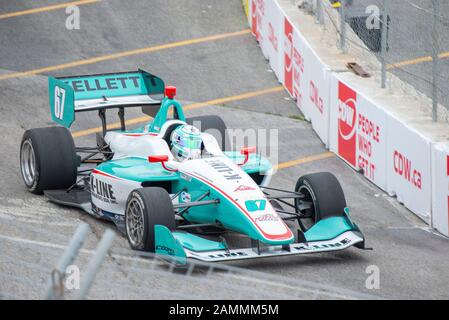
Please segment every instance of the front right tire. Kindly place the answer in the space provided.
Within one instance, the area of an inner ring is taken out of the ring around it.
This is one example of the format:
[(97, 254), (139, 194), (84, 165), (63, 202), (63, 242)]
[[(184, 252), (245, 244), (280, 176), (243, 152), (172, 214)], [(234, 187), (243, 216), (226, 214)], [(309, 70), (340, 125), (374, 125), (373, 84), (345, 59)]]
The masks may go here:
[(342, 216), (344, 215), (344, 210), (346, 206), (346, 202), (342, 187), (336, 177), (331, 172), (320, 172), (316, 173), (308, 174), (299, 178), (295, 187), (295, 191), (303, 195), (304, 199), (295, 199), (295, 205), (296, 211), (300, 216), (298, 221), (303, 233), (309, 229), (319, 221), (329, 217)]

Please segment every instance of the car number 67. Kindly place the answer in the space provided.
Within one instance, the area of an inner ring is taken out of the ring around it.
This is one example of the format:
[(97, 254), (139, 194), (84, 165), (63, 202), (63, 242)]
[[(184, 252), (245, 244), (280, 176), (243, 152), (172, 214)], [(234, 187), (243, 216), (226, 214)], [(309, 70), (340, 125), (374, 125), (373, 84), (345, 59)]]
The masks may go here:
[(55, 90), (54, 95), (55, 93), (54, 100), (54, 111), (55, 117), (61, 120), (63, 119), (64, 110), (65, 94), (66, 90), (55, 85)]

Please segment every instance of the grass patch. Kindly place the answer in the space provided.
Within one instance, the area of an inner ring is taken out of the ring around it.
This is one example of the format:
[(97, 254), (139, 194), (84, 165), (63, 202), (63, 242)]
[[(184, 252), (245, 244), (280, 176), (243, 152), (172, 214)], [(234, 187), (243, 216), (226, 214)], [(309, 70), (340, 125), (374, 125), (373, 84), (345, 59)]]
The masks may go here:
[(288, 118), (299, 121), (306, 121), (305, 117), (301, 115), (289, 115)]

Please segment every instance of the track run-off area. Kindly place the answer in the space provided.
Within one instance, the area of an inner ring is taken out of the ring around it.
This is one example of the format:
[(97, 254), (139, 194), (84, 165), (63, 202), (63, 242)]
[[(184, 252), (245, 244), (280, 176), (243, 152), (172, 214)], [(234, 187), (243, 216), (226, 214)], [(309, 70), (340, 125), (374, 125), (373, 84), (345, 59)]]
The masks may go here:
[[(231, 129), (277, 130), (278, 169), (270, 185), (291, 190), (300, 175), (324, 170), (334, 173), (342, 184), (352, 216), (364, 233), (371, 251), (362, 251), (352, 247), (345, 251), (312, 255), (234, 262), (232, 266), (261, 272), (256, 275), (281, 276), (388, 298), (448, 298), (449, 274), (449, 240), (428, 230), (427, 225), (328, 151), (299, 112), (295, 104), (277, 81), (249, 29), (240, 0), (177, 1), (173, 0), (93, 0), (66, 2), (51, 0), (12, 0), (0, 5), (0, 104), (2, 137), (0, 147), (0, 273), (0, 292), (7, 296), (28, 297), (23, 285), (11, 282), (13, 277), (24, 277), (29, 284), (46, 282), (33, 268), (17, 267), (22, 262), (38, 265), (45, 257), (45, 250), (38, 254), (36, 247), (61, 248), (81, 220), (87, 222), (93, 231), (85, 250), (93, 250), (101, 234), (113, 225), (95, 219), (78, 210), (60, 207), (26, 191), (19, 171), (19, 146), (24, 129), (51, 125), (48, 103), (47, 75), (56, 76), (127, 71), (139, 68), (159, 76), (168, 84), (177, 86), (178, 98), (184, 105), (187, 116), (219, 114)], [(95, 133), (102, 131), (98, 116), (81, 114), (71, 129), (77, 143), (84, 144), (95, 142)], [(66, 6), (77, 5), (80, 11), (80, 30), (66, 29)], [(127, 126), (131, 127), (143, 124), (150, 119), (135, 110), (127, 113)], [(376, 266), (380, 273), (380, 289), (367, 289), (370, 266)], [(113, 245), (124, 252), (130, 249), (125, 237), (118, 236)], [(110, 128), (119, 128), (117, 116), (110, 114)], [(238, 236), (232, 243), (246, 245)], [(125, 294), (112, 297), (128, 298)]]

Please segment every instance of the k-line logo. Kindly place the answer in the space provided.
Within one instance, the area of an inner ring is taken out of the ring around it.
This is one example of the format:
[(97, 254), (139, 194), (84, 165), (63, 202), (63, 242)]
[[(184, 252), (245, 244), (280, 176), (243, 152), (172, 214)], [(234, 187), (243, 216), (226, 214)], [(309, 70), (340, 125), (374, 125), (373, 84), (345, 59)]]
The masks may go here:
[(75, 92), (86, 92), (108, 90), (120, 90), (132, 88), (133, 89), (138, 89), (140, 86), (139, 82), (140, 76), (123, 76), (121, 77), (115, 77), (95, 79), (80, 79), (65, 81), (64, 82), (71, 86)]
[(356, 130), (357, 108), (357, 93), (340, 81), (338, 85), (338, 154), (341, 156), (353, 166), (356, 166)]
[(95, 175), (91, 175), (90, 183), (91, 191), (92, 196), (96, 198), (101, 201), (109, 203), (116, 204), (117, 202), (114, 193), (112, 185), (98, 179), (93, 176)]
[(207, 257), (210, 259), (219, 259), (237, 257), (243, 257), (248, 256), (248, 254), (242, 251), (239, 251), (235, 252), (224, 253), (214, 254), (209, 254)]
[(239, 180), (243, 178), (232, 168), (222, 161), (218, 159), (213, 159), (211, 160), (206, 160), (205, 162), (210, 165), (213, 169), (220, 173), (223, 173), (223, 177), (228, 180)]
[(338, 242), (322, 244), (312, 245), (303, 244), (295, 245), (290, 246), (295, 250), (300, 251), (308, 251), (323, 250), (337, 248), (349, 245), (352, 241), (348, 238), (344, 238), (344, 239)]

